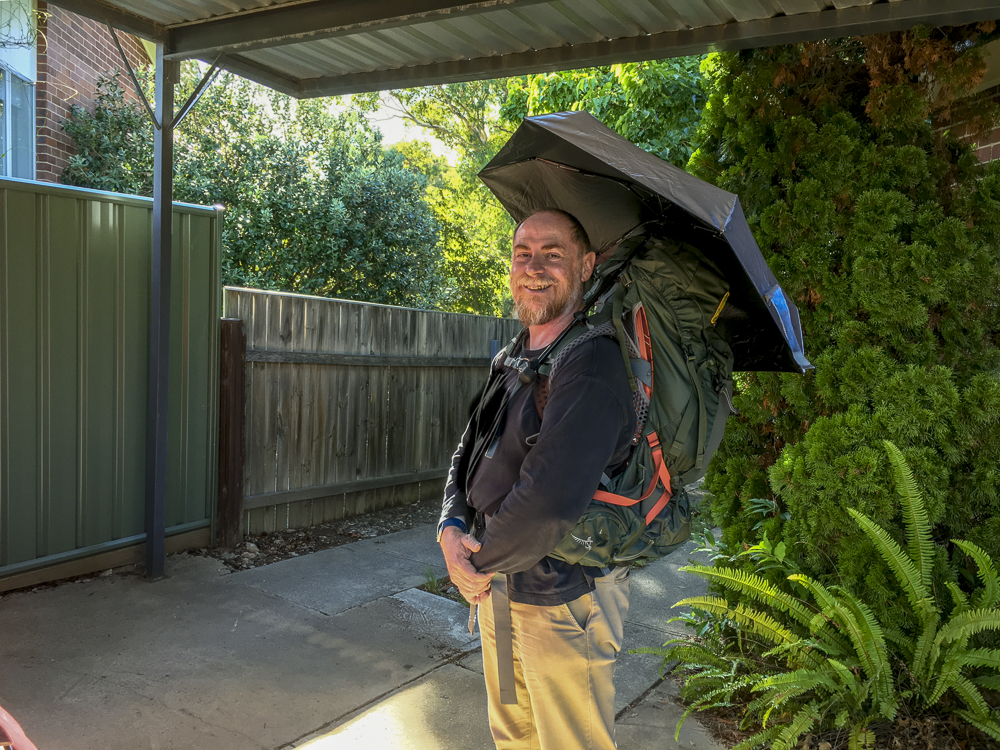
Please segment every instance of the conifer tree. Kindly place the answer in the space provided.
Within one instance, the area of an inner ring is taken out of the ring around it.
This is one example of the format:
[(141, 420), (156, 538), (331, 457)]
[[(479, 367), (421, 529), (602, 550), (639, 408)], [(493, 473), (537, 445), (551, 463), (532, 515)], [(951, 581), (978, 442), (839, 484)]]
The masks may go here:
[[(878, 446), (886, 438), (900, 447), (924, 493), (938, 548), (936, 571), (939, 600), (944, 580), (958, 580), (962, 551), (946, 546), (951, 538), (969, 539), (997, 557), (1000, 550), (1000, 163), (979, 164), (974, 143), (998, 123), (996, 105), (972, 93), (985, 72), (981, 45), (996, 35), (994, 23), (931, 29), (713, 55), (702, 66), (708, 97), (689, 171), (739, 195), (763, 255), (801, 311), (807, 355), (816, 366), (808, 375), (761, 373), (739, 375), (738, 409), (706, 481), (714, 496), (712, 511), (730, 546), (756, 543), (765, 531), (771, 540), (783, 539), (812, 575), (827, 575), (857, 591), (883, 616), (899, 594), (879, 557), (847, 515), (855, 507), (901, 538), (902, 521), (888, 463)], [(776, 511), (761, 525), (751, 499), (774, 499)]]

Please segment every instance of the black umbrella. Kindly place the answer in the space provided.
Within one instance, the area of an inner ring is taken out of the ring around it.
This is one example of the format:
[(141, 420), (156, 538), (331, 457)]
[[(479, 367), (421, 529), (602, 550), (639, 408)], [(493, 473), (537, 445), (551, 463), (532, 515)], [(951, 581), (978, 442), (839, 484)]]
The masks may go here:
[(764, 259), (750, 231), (737, 196), (694, 177), (633, 145), (586, 112), (566, 112), (526, 118), (508, 142), (478, 174), (517, 222), (538, 209), (555, 206), (576, 216), (586, 229), (597, 252), (610, 248), (640, 223), (656, 221), (665, 237), (693, 244), (718, 266), (730, 285), (726, 325), (736, 370), (765, 370), (803, 372), (812, 367), (804, 355), (798, 310), (787, 298)]

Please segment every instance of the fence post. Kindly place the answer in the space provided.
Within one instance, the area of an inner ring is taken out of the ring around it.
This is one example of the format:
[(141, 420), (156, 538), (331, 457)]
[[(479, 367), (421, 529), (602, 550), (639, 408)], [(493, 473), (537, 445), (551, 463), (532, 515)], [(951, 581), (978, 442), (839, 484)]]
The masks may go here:
[(220, 375), (218, 484), (216, 530), (215, 545), (230, 549), (242, 539), (241, 526), (244, 492), (243, 483), (244, 463), (245, 375), (246, 339), (241, 319), (225, 319), (221, 320), (220, 345)]

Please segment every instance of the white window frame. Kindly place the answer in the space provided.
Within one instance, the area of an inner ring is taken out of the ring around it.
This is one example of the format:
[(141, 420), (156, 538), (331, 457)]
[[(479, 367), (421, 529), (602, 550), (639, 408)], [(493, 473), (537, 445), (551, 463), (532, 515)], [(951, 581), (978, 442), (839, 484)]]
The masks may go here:
[(37, 111), (36, 82), (28, 79), (15, 71), (11, 67), (0, 62), (0, 67), (4, 72), (3, 81), (0, 85), (0, 99), (3, 103), (2, 126), (4, 133), (5, 150), (0, 156), (0, 164), (3, 177), (14, 177), (13, 172), (14, 134), (12, 126), (11, 85), (12, 77), (16, 77), (25, 83), (27, 88), (30, 92), (30, 102), (29, 106), (31, 131), (30, 144), (30, 176), (20, 175), (15, 178), (35, 180), (37, 172)]

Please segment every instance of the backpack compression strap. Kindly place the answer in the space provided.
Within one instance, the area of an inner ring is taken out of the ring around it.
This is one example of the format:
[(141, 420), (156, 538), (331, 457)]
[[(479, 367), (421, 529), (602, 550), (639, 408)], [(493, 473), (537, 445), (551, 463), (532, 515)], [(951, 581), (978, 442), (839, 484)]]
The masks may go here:
[(661, 496), (651, 509), (645, 518), (647, 526), (652, 523), (656, 516), (669, 502), (672, 496), (671, 485), (671, 476), (663, 461), (662, 450), (657, 436), (654, 431), (647, 436), (647, 441), (650, 446), (654, 463), (654, 472), (648, 487), (640, 498), (635, 499), (601, 490), (595, 492), (594, 499), (605, 503), (622, 506), (630, 506), (641, 503), (650, 497), (655, 490), (658, 481), (662, 481), (665, 489)]

